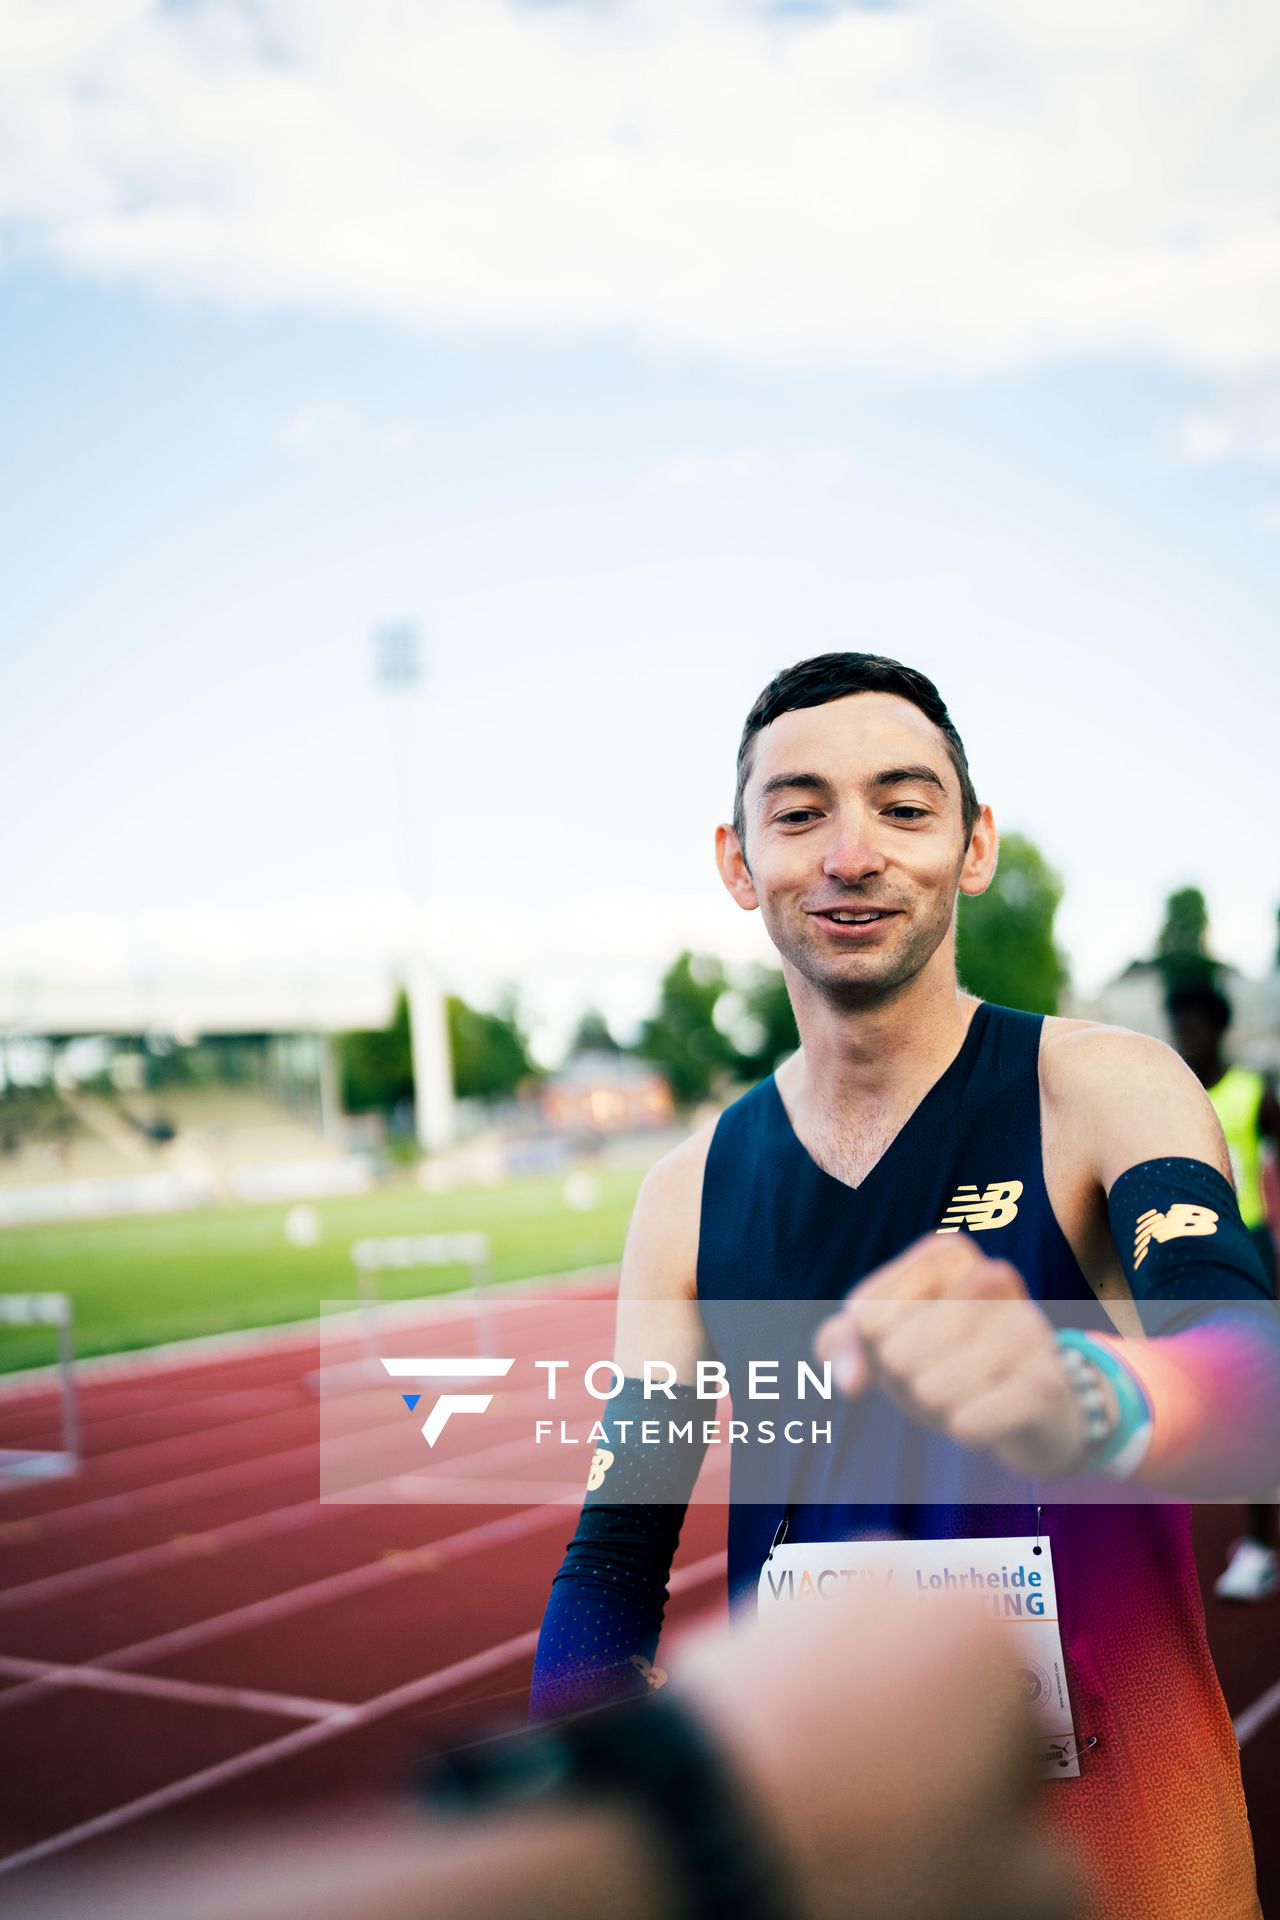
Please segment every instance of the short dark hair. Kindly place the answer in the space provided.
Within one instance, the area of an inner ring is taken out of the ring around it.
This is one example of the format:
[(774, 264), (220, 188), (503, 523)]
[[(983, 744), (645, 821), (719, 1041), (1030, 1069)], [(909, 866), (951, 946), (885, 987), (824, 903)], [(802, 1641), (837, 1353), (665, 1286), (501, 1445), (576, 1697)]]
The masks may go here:
[(760, 694), (747, 716), (738, 751), (733, 823), (739, 842), (745, 845), (744, 791), (751, 772), (753, 740), (767, 725), (786, 712), (821, 705), (854, 694), (873, 691), (894, 694), (914, 704), (941, 732), (959, 782), (966, 844), (971, 837), (980, 811), (962, 740), (934, 683), (924, 674), (887, 657), (859, 652), (832, 652), (803, 660), (775, 676)]
[(1185, 1013), (1199, 1014), (1219, 1034), (1225, 1033), (1232, 1021), (1232, 1008), (1225, 994), (1209, 981), (1192, 981), (1174, 988), (1168, 995), (1166, 1001), (1166, 1012), (1171, 1021)]

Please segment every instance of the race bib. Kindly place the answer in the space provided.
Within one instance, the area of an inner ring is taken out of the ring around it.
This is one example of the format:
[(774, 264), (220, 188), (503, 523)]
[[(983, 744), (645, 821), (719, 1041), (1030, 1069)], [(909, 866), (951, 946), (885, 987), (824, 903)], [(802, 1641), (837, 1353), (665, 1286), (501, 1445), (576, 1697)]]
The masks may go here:
[(761, 1610), (795, 1609), (802, 1627), (806, 1608), (847, 1592), (886, 1592), (918, 1609), (920, 1633), (927, 1634), (933, 1613), (960, 1595), (978, 1596), (996, 1621), (1016, 1635), (1014, 1642), (1025, 1696), (1034, 1722), (1037, 1772), (1041, 1778), (1078, 1778), (1080, 1769), (1061, 1642), (1051, 1548), (1047, 1534), (1041, 1536), (935, 1540), (858, 1540), (845, 1542), (785, 1544), (775, 1547), (761, 1570), (758, 1593)]

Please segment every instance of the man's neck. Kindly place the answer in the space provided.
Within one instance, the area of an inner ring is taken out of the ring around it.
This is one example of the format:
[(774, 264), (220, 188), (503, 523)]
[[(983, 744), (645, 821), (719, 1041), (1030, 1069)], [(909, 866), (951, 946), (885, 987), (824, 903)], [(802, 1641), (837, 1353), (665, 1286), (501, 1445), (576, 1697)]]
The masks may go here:
[(863, 1114), (913, 1108), (958, 1054), (977, 1002), (960, 992), (948, 943), (906, 987), (892, 997), (853, 1007), (835, 1005), (804, 979), (789, 979), (803, 1051), (786, 1071), (788, 1102), (795, 1116), (816, 1130), (844, 1119), (855, 1121)]

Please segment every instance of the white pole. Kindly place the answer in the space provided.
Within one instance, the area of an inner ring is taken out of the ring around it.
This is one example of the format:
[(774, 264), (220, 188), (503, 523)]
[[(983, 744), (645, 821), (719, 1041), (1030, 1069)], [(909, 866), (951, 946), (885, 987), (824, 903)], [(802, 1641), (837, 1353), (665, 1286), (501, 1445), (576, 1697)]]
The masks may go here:
[(453, 1089), (444, 998), (430, 961), (416, 790), (415, 709), (410, 696), (421, 682), (421, 666), (417, 629), (404, 624), (383, 628), (376, 636), (379, 681), (393, 694), (393, 759), (401, 849), (404, 910), (406, 987), (410, 1017), (416, 1135), (423, 1152), (431, 1153), (449, 1145), (454, 1135)]

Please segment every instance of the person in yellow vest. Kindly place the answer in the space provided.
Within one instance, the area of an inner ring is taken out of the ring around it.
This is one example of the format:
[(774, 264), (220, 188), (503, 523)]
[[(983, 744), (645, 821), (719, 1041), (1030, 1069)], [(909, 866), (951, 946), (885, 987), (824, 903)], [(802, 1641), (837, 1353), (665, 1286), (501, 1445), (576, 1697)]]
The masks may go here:
[[(1261, 1175), (1263, 1143), (1280, 1146), (1280, 1105), (1273, 1085), (1260, 1072), (1228, 1061), (1223, 1047), (1232, 1016), (1231, 1004), (1217, 988), (1204, 982), (1183, 985), (1169, 995), (1167, 1011), (1175, 1047), (1205, 1087), (1223, 1130), (1235, 1178), (1241, 1217), (1257, 1246), (1274, 1288), (1276, 1281), (1276, 1243), (1266, 1212)], [(1260, 1502), (1249, 1507), (1249, 1532), (1234, 1543), (1227, 1567), (1214, 1584), (1217, 1596), (1227, 1600), (1260, 1601), (1280, 1589), (1280, 1554), (1276, 1545), (1275, 1507)]]

